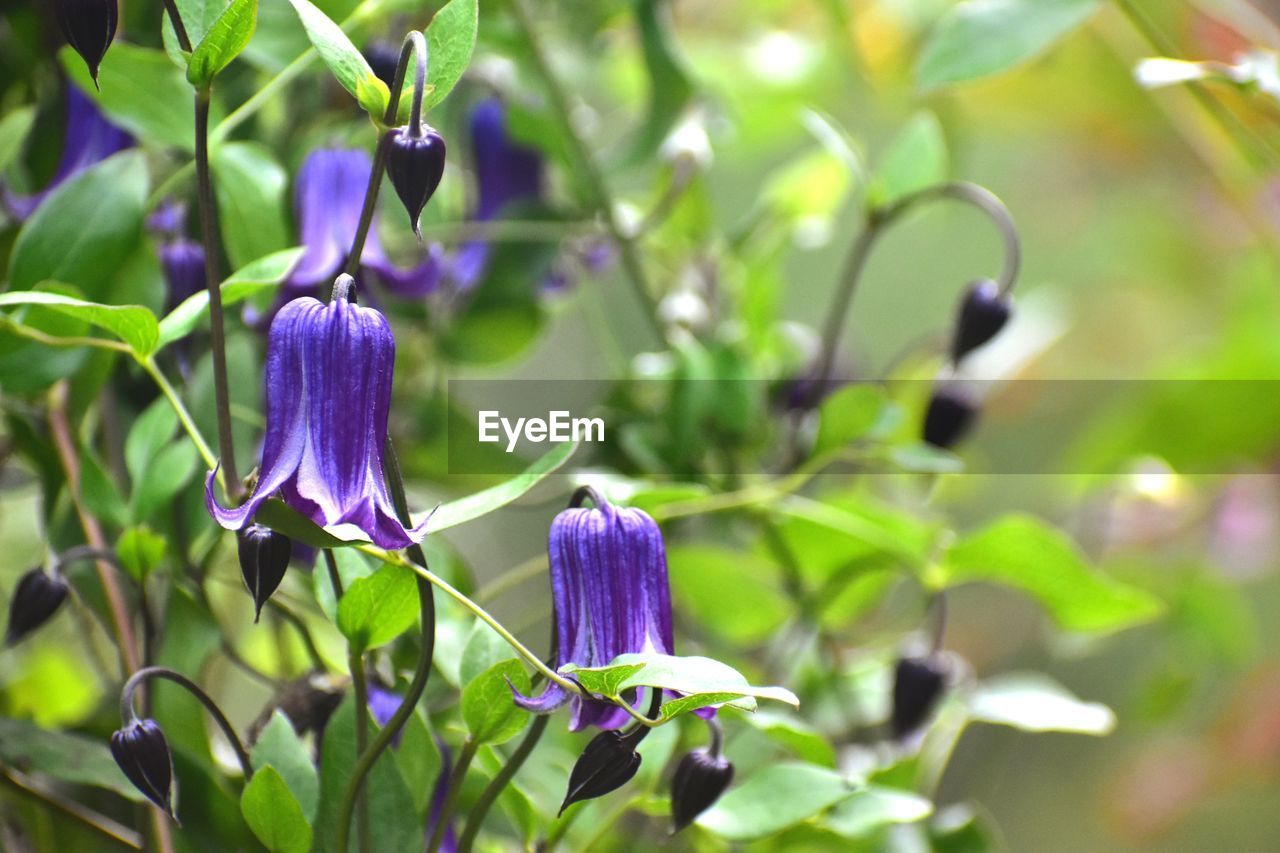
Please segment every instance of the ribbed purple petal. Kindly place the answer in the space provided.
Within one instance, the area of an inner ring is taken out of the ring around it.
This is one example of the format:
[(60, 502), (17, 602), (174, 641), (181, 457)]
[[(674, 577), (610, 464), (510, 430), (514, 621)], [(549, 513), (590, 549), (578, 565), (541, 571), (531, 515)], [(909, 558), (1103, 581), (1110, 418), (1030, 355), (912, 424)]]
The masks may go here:
[(306, 157), (295, 180), (295, 214), (304, 252), (285, 283), (285, 287), (300, 289), (316, 288), (333, 280), (341, 270), (355, 232), (372, 163), (364, 151), (352, 149), (317, 149)]
[(129, 134), (109, 122), (91, 99), (74, 86), (68, 86), (67, 91), (67, 120), (62, 153), (57, 170), (47, 185), (39, 192), (27, 196), (5, 193), (5, 205), (20, 219), (26, 219), (54, 189), (71, 177), (133, 144), (133, 139)]
[[(643, 510), (617, 508), (605, 503), (595, 509), (571, 508), (557, 515), (549, 534), (549, 560), (558, 639), (558, 667), (570, 663), (583, 667), (607, 666), (618, 655), (630, 653), (673, 653), (671, 609), (665, 551), (659, 527)], [(625, 724), (629, 715), (614, 704), (570, 695), (554, 683), (533, 700), (516, 694), (516, 704), (538, 714), (557, 709), (572, 697), (573, 707), (570, 729), (576, 731), (591, 725), (608, 730)]]
[(219, 507), (213, 497), (212, 474), (207, 484), (206, 499), (211, 514), (222, 526), (239, 530), (267, 497), (279, 491), (284, 501), (322, 527), (352, 526), (381, 548), (398, 549), (422, 539), (427, 522), (407, 531), (398, 521), (383, 476), (383, 450), (387, 435), (395, 346), (391, 330), (381, 313), (338, 298), (326, 305), (310, 297), (300, 297), (282, 308), (271, 325), (265, 381), (267, 400), (267, 427), (258, 486), (245, 505), (231, 511)]

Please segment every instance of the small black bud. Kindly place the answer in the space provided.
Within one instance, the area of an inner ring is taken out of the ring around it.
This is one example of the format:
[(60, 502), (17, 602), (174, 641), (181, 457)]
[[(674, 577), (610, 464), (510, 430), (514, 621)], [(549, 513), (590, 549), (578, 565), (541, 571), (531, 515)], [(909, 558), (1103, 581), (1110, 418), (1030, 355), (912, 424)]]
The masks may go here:
[(396, 72), (399, 64), (400, 54), (400, 48), (390, 42), (382, 40), (376, 40), (367, 44), (362, 52), (365, 59), (376, 77), (386, 84), (389, 88), (393, 86)]
[(171, 786), (173, 775), (172, 756), (163, 732), (157, 723), (152, 719), (136, 720), (112, 734), (110, 746), (113, 757), (123, 772), (139, 791), (169, 815), (174, 817), (171, 799)]
[(258, 620), (262, 607), (282, 582), (292, 555), (292, 540), (262, 525), (252, 524), (237, 533), (239, 562), (246, 587), (253, 597), (255, 605), (255, 624)]
[(673, 825), (673, 833), (680, 831), (716, 802), (731, 783), (734, 773), (733, 765), (725, 758), (711, 755), (707, 750), (700, 749), (689, 752), (681, 760), (672, 779), (671, 798)]
[(926, 722), (945, 689), (948, 677), (949, 669), (944, 659), (936, 655), (925, 657), (899, 659), (895, 668), (893, 691), (893, 703), (890, 722), (893, 736), (900, 739), (914, 732)]
[(560, 815), (570, 805), (578, 801), (596, 798), (612, 792), (623, 785), (635, 775), (641, 763), (641, 757), (635, 750), (636, 737), (615, 731), (603, 731), (591, 740), (577, 761), (571, 773), (566, 796), (560, 808)]
[(68, 585), (61, 577), (49, 574), (38, 566), (23, 574), (14, 590), (9, 607), (9, 619), (5, 637), (6, 645), (13, 646), (40, 627), (52, 617), (63, 603), (68, 595)]
[(983, 279), (972, 283), (964, 295), (957, 318), (951, 353), (953, 362), (957, 362), (970, 352), (988, 342), (1005, 326), (1011, 315), (1011, 301), (999, 291), (998, 285), (993, 280)]
[(424, 125), (422, 136), (412, 136), (406, 126), (392, 131), (387, 156), (387, 172), (394, 187), (409, 215), (414, 232), (419, 233), (419, 218), (422, 210), (437, 188), (442, 178), (445, 164), (446, 150), (444, 139), (435, 130)]
[(970, 400), (955, 391), (942, 389), (935, 390), (929, 401), (924, 420), (923, 431), (924, 441), (938, 448), (949, 449), (965, 437), (974, 424), (977, 414), (977, 406)]
[(55, 5), (57, 19), (67, 42), (84, 60), (96, 85), (100, 64), (115, 35), (118, 14), (117, 0), (56, 0)]

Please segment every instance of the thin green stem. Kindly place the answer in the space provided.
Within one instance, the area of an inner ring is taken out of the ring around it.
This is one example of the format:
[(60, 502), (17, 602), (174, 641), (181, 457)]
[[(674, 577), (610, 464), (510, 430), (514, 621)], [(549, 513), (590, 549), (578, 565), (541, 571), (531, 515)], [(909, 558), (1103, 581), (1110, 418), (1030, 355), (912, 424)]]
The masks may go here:
[(427, 846), (428, 853), (436, 853), (439, 849), (454, 812), (464, 779), (479, 746), (468, 737), (463, 743), (447, 784), (446, 796)]
[(215, 202), (209, 164), (208, 131), (210, 91), (207, 86), (195, 92), (195, 155), (198, 200), (205, 259), (205, 281), (209, 296), (211, 343), (219, 448), (224, 487), (229, 499), (234, 502), (238, 500), (241, 492), (234, 451), (225, 346), (224, 314), (217, 262), (221, 244), (219, 237)]
[(217, 704), (202, 688), (182, 674), (168, 668), (153, 666), (138, 670), (126, 681), (121, 691), (120, 709), (122, 720), (126, 725), (137, 718), (133, 705), (133, 695), (139, 685), (148, 679), (157, 678), (168, 680), (184, 688), (204, 705), (232, 746), (243, 771), (246, 780), (252, 779), (254, 770), (248, 754), (234, 729)]
[(26, 796), (48, 805), (112, 840), (133, 849), (143, 849), (143, 839), (141, 834), (64, 796), (52, 789), (46, 788), (12, 768), (0, 768), (0, 779), (17, 791)]
[(511, 781), (537, 745), (550, 720), (550, 715), (536, 715), (528, 731), (517, 748), (486, 787), (468, 815), (464, 830), (458, 840), (458, 850), (462, 853), (470, 853), (485, 818), (492, 805)]
[[(356, 755), (364, 755), (367, 749), (368, 735), (370, 720), (363, 656), (359, 652), (352, 650), (349, 654), (349, 667), (354, 689), (356, 708)], [(371, 846), (368, 801), (361, 790), (357, 795), (357, 816), (359, 847), (360, 853), (371, 853)]]
[[(165, 377), (151, 357), (137, 360), (141, 367), (150, 375), (177, 415), (184, 430), (192, 440), (206, 465), (211, 469), (217, 467), (217, 460), (174, 388)], [(219, 477), (223, 477), (223, 472), (219, 470)]]
[(550, 63), (546, 49), (525, 0), (510, 0), (510, 5), (531, 54), (535, 67), (545, 86), (555, 118), (578, 163), (578, 170), (592, 196), (591, 200), (618, 250), (622, 266), (636, 296), (644, 307), (644, 316), (660, 341), (666, 337), (659, 322), (656, 298), (647, 278), (634, 236), (626, 231), (619, 220), (614, 202), (603, 172), (587, 145), (574, 127), (569, 99)]

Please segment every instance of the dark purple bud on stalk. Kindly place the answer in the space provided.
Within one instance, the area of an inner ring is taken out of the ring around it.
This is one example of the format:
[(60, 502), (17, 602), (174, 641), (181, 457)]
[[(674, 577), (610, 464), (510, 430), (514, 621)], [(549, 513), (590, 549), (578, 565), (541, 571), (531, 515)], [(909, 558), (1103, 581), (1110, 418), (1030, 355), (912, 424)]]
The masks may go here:
[(409, 215), (414, 232), (419, 234), (419, 219), (422, 210), (437, 188), (442, 178), (445, 164), (446, 150), (444, 139), (433, 129), (424, 125), (421, 135), (413, 135), (406, 126), (393, 130), (388, 141), (387, 162), (387, 171), (393, 186)]
[(893, 703), (890, 722), (893, 736), (898, 739), (903, 738), (920, 728), (928, 719), (945, 690), (948, 678), (949, 668), (944, 659), (936, 655), (915, 658), (907, 657), (899, 659), (895, 668), (893, 691)]
[(138, 790), (170, 816), (174, 817), (171, 799), (171, 787), (173, 775), (172, 756), (163, 732), (157, 723), (152, 719), (134, 720), (122, 729), (112, 733), (110, 745), (113, 757), (123, 772)]
[(376, 77), (384, 82), (390, 89), (394, 84), (394, 80), (400, 57), (400, 47), (390, 42), (382, 40), (376, 40), (367, 44), (362, 52), (365, 59)]
[(205, 289), (205, 253), (201, 244), (186, 238), (180, 237), (161, 247), (158, 252), (167, 290), (167, 305), (171, 311), (189, 297)]
[(96, 85), (100, 64), (115, 35), (118, 13), (117, 0), (55, 0), (55, 9), (59, 24), (68, 43), (84, 60)]
[(255, 624), (258, 620), (262, 607), (280, 584), (285, 574), (292, 555), (292, 540), (262, 525), (253, 524), (237, 532), (238, 554), (243, 578), (247, 588), (253, 597), (255, 605)]
[(625, 734), (611, 729), (596, 735), (589, 743), (575, 764), (570, 777), (566, 796), (559, 810), (560, 815), (573, 803), (602, 796), (616, 790), (634, 777), (641, 763), (641, 756), (634, 750), (639, 738), (635, 733)]
[(991, 340), (1006, 324), (1010, 317), (1012, 308), (1011, 300), (999, 290), (997, 283), (987, 278), (972, 283), (964, 295), (957, 318), (951, 353), (953, 362), (957, 362), (970, 352)]
[(966, 436), (976, 420), (977, 412), (977, 405), (966, 397), (956, 391), (944, 389), (934, 390), (926, 411), (923, 428), (923, 438), (925, 442), (939, 448), (950, 449)]
[(732, 782), (734, 771), (733, 765), (722, 756), (713, 756), (708, 750), (698, 749), (687, 753), (681, 760), (673, 777), (671, 795), (673, 826), (672, 833), (678, 832), (690, 824), (703, 812), (715, 803)]
[(67, 598), (69, 587), (60, 576), (47, 574), (41, 567), (37, 566), (23, 575), (16, 586), (9, 606), (9, 619), (5, 637), (5, 645), (14, 646), (28, 635), (38, 629), (53, 616)]

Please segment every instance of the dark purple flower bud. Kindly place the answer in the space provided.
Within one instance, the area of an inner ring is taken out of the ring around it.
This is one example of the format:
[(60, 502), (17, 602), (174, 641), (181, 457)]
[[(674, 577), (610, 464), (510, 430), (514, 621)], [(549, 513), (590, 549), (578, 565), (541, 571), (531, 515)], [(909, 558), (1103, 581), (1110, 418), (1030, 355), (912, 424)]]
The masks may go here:
[(109, 122), (91, 99), (74, 86), (68, 86), (66, 96), (67, 116), (62, 153), (54, 176), (42, 190), (32, 195), (18, 195), (5, 192), (4, 205), (20, 219), (29, 217), (47, 196), (63, 182), (131, 145), (133, 141), (130, 135)]
[(421, 135), (412, 135), (407, 127), (392, 130), (388, 143), (386, 170), (391, 182), (410, 217), (410, 221), (415, 233), (420, 235), (419, 220), (421, 212), (437, 188), (442, 178), (445, 164), (446, 151), (444, 139), (433, 129), (424, 125)]
[(712, 756), (708, 750), (698, 749), (687, 753), (681, 760), (673, 777), (671, 796), (673, 824), (673, 833), (678, 832), (687, 826), (718, 799), (732, 782), (734, 771), (733, 765), (722, 756)]
[(37, 566), (27, 572), (19, 579), (10, 601), (8, 625), (5, 636), (6, 645), (13, 646), (47, 622), (56, 612), (66, 599), (69, 591), (68, 585), (60, 576), (47, 574), (42, 567)]
[(84, 60), (96, 85), (99, 66), (115, 35), (118, 14), (117, 0), (55, 0), (55, 9), (58, 21), (67, 42)]
[(893, 687), (893, 701), (890, 724), (893, 736), (900, 739), (919, 729), (928, 719), (945, 690), (950, 670), (944, 659), (936, 655), (915, 658), (903, 657), (896, 663)]
[(287, 303), (277, 314), (269, 330), (264, 381), (267, 412), (260, 472), (254, 492), (243, 505), (229, 510), (218, 505), (214, 495), (215, 472), (209, 474), (206, 484), (206, 507), (214, 519), (226, 529), (240, 530), (247, 526), (262, 503), (277, 492), (286, 504), (345, 541), (368, 541), (394, 551), (424, 538), (427, 521), (408, 530), (399, 521), (386, 486), (383, 468), (396, 345), (386, 318), (377, 310), (352, 304), (348, 297), (349, 277), (341, 277), (329, 304), (305, 296)]
[(200, 243), (181, 237), (160, 247), (158, 253), (167, 288), (167, 304), (171, 310), (191, 296), (205, 289), (205, 252)]
[[(284, 283), (285, 290), (293, 295), (312, 293), (332, 282), (343, 269), (360, 220), (372, 163), (365, 151), (349, 149), (319, 149), (306, 156), (297, 177), (295, 187), (295, 212), (304, 252)], [(377, 237), (377, 220), (375, 216), (364, 246), (358, 277), (363, 284), (368, 273), (394, 293), (407, 297), (423, 296), (435, 289), (443, 274), (439, 248), (433, 247), (419, 265), (408, 269), (400, 269), (388, 259)]]
[(398, 67), (401, 52), (399, 47), (390, 42), (382, 40), (376, 40), (367, 44), (362, 52), (366, 61), (377, 78), (383, 81), (389, 88), (393, 86), (396, 71)]
[(173, 772), (172, 756), (163, 732), (157, 723), (152, 719), (135, 720), (124, 728), (113, 733), (110, 744), (112, 755), (123, 772), (139, 791), (169, 815), (174, 818), (171, 796)]
[(955, 390), (939, 389), (934, 391), (926, 411), (923, 428), (923, 438), (925, 442), (939, 448), (948, 449), (952, 447), (965, 437), (976, 420), (978, 406), (968, 398)]
[(1011, 300), (1000, 292), (996, 282), (986, 279), (971, 283), (963, 298), (957, 318), (951, 350), (952, 362), (957, 362), (970, 352), (988, 342), (1005, 326), (1011, 315)]
[(238, 553), (243, 579), (255, 602), (255, 624), (258, 620), (262, 607), (280, 584), (286, 572), (292, 553), (292, 541), (286, 536), (261, 525), (253, 524), (237, 532)]
[(600, 797), (617, 789), (634, 777), (641, 763), (641, 756), (635, 749), (636, 737), (614, 731), (604, 731), (595, 736), (589, 743), (575, 764), (571, 773), (566, 796), (559, 810), (560, 815), (570, 805), (579, 801)]
[[(594, 508), (569, 508), (554, 519), (549, 535), (549, 561), (558, 640), (558, 667), (570, 663), (583, 667), (607, 666), (617, 655), (632, 653), (673, 654), (672, 612), (664, 542), (658, 524), (641, 509), (617, 508), (597, 496)], [(628, 722), (627, 712), (614, 704), (571, 694), (554, 682), (538, 697), (530, 699), (516, 693), (515, 702), (534, 713), (548, 713), (572, 701), (571, 731), (578, 731), (590, 725), (613, 730)]]

